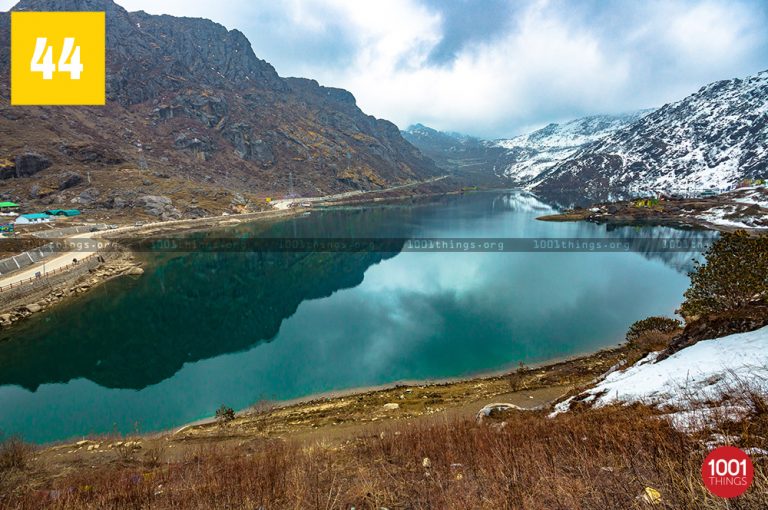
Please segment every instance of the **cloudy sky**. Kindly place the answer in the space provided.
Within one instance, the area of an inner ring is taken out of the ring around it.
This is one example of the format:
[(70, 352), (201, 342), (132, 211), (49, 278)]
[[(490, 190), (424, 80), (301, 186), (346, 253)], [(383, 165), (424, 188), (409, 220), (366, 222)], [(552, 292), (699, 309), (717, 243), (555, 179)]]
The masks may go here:
[[(490, 137), (511, 136), (545, 124), (590, 114), (620, 112), (656, 106), (684, 97), (710, 81), (751, 74), (768, 68), (768, 3), (763, 0), (385, 0), (163, 0), (117, 0), (128, 10), (206, 17), (247, 34), (257, 55), (273, 64), (281, 75), (311, 77), (326, 85), (350, 89), (365, 112), (392, 120), (402, 127), (418, 121), (437, 128)], [(0, 0), (0, 9), (16, 2)]]

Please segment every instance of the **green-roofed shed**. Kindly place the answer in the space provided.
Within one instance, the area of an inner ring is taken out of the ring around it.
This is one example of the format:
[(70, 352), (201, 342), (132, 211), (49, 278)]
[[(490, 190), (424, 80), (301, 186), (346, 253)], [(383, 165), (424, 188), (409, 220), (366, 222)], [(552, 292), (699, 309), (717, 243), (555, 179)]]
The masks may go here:
[(18, 204), (11, 202), (0, 202), (0, 209), (7, 209), (18, 208), (19, 206)]
[(74, 209), (64, 210), (66, 209), (55, 209), (53, 210), (45, 210), (45, 214), (53, 216), (64, 216), (71, 217), (80, 215), (81, 211)]

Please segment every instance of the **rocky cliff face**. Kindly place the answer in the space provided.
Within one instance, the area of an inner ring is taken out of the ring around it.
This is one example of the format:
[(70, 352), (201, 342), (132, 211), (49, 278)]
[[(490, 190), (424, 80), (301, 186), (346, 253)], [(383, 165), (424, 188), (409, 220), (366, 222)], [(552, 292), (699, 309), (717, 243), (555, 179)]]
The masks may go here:
[(744, 178), (764, 178), (768, 176), (768, 71), (747, 78), (722, 81), (707, 85), (694, 94), (678, 102), (670, 104), (586, 147), (544, 173), (536, 180), (536, 190), (624, 190), (633, 191), (646, 189), (675, 190), (714, 188), (728, 188)]
[[(105, 11), (107, 15), (107, 107), (0, 107), (0, 167), (11, 167), (17, 158), (33, 152), (51, 162), (51, 166), (35, 174), (33, 181), (11, 179), (4, 182), (5, 194), (23, 198), (36, 185), (38, 198), (55, 202), (77, 202), (80, 187), (89, 185), (103, 188), (94, 206), (131, 205), (143, 195), (134, 188), (158, 188), (169, 192), (177, 188), (189, 195), (210, 195), (213, 190), (234, 190), (269, 196), (286, 193), (292, 180), (297, 194), (312, 195), (356, 189), (374, 189), (439, 174), (433, 162), (405, 141), (394, 124), (363, 114), (350, 92), (323, 87), (311, 80), (280, 78), (270, 64), (256, 57), (245, 35), (207, 20), (127, 12), (111, 0), (22, 0), (13, 9), (29, 11)], [(9, 13), (0, 13), (0, 95), (9, 99)], [(57, 183), (65, 172), (89, 172), (89, 181), (62, 193)]]

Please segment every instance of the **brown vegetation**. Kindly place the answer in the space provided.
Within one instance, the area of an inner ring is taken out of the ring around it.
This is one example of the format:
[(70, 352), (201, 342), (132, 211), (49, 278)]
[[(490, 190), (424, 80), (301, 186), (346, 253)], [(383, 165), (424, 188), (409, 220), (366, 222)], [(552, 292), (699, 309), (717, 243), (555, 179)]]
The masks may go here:
[[(276, 508), (346, 509), (354, 508), (517, 509), (626, 509), (655, 507), (673, 509), (764, 509), (768, 496), (768, 458), (755, 458), (755, 484), (746, 495), (729, 503), (710, 496), (701, 483), (700, 472), (710, 434), (689, 435), (677, 431), (652, 411), (641, 406), (630, 408), (611, 408), (570, 413), (549, 420), (543, 412), (512, 412), (479, 425), (472, 419), (443, 420), (409, 426), (401, 424), (384, 427), (380, 432), (337, 444), (307, 444), (275, 439), (249, 439), (234, 448), (206, 446), (173, 463), (154, 456), (151, 462), (124, 461), (96, 470), (84, 465), (38, 489), (19, 488), (0, 498), (1, 508), (109, 509), (130, 508), (182, 509), (239, 508), (245, 509)], [(738, 425), (731, 424), (719, 431), (738, 436), (739, 446), (767, 448), (768, 420), (764, 407)], [(660, 491), (662, 500), (657, 506), (646, 503), (642, 497), (647, 486)]]

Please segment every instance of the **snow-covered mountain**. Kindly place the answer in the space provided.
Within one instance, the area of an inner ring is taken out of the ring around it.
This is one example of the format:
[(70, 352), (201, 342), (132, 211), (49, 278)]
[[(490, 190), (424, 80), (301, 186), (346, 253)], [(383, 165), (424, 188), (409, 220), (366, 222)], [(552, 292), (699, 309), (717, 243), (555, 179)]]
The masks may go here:
[(553, 123), (539, 130), (512, 138), (489, 141), (454, 132), (442, 132), (420, 124), (413, 125), (402, 132), (404, 138), (437, 163), (440, 167), (466, 179), (477, 181), (496, 181), (505, 185), (517, 185), (524, 184), (575, 153), (585, 146), (609, 135), (641, 118), (653, 110), (644, 110), (638, 112), (614, 115), (596, 115), (570, 121), (561, 124)]
[(522, 183), (532, 179), (569, 157), (585, 146), (602, 139), (648, 114), (654, 110), (644, 110), (638, 112), (615, 115), (596, 115), (574, 120), (561, 124), (553, 123), (534, 132), (509, 139), (498, 140), (491, 143), (491, 147), (497, 147), (506, 150), (503, 159), (507, 166), (503, 170), (504, 175), (517, 182)]
[(716, 82), (706, 86), (685, 99), (668, 105), (607, 136), (580, 149), (574, 154), (537, 177), (532, 184), (535, 189), (592, 192), (599, 190), (618, 190), (635, 191), (649, 189), (677, 190), (731, 187), (743, 178), (765, 178), (768, 173), (768, 70), (750, 77)]

